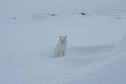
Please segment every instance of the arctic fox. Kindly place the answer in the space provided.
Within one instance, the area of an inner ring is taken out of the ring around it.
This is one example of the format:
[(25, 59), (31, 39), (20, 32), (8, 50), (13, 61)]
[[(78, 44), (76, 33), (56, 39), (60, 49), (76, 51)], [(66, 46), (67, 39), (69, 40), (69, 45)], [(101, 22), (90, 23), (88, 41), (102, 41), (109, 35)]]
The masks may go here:
[(54, 57), (56, 57), (65, 56), (67, 45), (67, 36), (59, 36), (59, 41), (56, 46), (54, 52)]

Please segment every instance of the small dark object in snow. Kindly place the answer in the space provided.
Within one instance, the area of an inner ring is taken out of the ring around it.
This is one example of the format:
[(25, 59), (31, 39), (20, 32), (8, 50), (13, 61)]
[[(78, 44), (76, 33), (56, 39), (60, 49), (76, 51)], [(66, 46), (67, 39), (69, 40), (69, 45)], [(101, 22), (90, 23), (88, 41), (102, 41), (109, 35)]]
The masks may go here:
[(55, 14), (49, 14), (47, 15), (54, 16), (55, 16)]
[(16, 17), (13, 18), (16, 19)]
[(85, 15), (85, 13), (80, 13), (81, 15)]

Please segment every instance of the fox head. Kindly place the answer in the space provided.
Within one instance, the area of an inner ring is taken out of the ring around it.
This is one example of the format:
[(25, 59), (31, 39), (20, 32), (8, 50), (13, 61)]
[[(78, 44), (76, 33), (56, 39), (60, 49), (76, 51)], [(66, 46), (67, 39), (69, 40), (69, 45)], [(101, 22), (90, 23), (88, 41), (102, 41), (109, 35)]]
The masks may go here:
[(67, 43), (67, 36), (59, 36), (59, 42), (62, 44)]

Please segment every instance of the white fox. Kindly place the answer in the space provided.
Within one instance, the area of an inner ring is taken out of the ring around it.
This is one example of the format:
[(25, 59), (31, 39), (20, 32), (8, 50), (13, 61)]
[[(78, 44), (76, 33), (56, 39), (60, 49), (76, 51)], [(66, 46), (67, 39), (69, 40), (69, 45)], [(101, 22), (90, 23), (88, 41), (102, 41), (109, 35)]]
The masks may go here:
[(56, 46), (55, 49), (54, 53), (54, 57), (56, 57), (65, 56), (67, 45), (67, 36), (59, 36), (59, 41)]

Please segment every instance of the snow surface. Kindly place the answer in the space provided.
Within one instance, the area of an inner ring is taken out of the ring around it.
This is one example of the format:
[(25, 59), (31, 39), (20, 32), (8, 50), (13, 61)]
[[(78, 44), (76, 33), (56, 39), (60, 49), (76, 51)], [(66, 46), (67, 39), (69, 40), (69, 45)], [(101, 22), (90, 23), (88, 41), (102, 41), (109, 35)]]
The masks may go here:
[[(47, 1), (39, 0), (1, 0), (0, 3), (0, 84), (126, 84), (126, 72), (125, 74), (126, 69), (125, 65), (126, 55), (126, 10), (126, 0), (94, 0), (96, 1), (88, 0), (45, 0)], [(58, 40), (59, 35), (67, 35), (68, 39), (68, 46), (66, 56), (62, 57), (58, 57), (54, 58), (53, 56), (53, 50)], [(82, 15), (83, 12), (86, 15)]]

